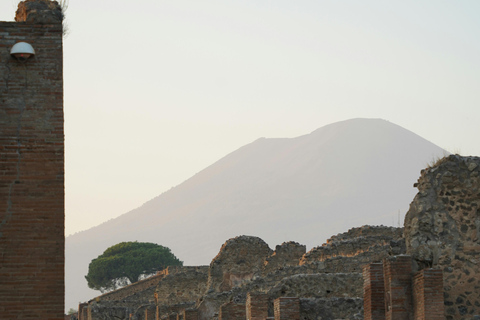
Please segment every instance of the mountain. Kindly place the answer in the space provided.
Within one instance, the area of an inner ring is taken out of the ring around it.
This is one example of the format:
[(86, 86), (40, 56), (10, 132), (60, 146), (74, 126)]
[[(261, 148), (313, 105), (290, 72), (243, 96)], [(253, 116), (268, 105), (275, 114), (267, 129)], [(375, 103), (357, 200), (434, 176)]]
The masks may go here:
[(253, 235), (262, 238), (272, 247), (285, 241), (295, 241), (307, 245), (307, 249), (320, 245), (331, 235), (365, 224), (403, 225), (403, 217), (416, 192), (413, 186), (423, 168), (434, 158), (445, 154), (444, 150), (415, 134), (387, 121), (378, 119), (353, 119), (325, 126), (309, 134), (294, 138), (259, 139), (231, 153), (176, 187), (151, 200), (140, 207), (98, 226), (66, 238), (66, 308), (75, 307), (79, 301), (87, 301), (100, 293), (89, 289), (83, 276), (87, 274), (89, 262), (110, 246), (122, 241), (143, 241), (154, 242), (168, 247), (187, 265), (209, 264), (225, 240), (240, 235)]

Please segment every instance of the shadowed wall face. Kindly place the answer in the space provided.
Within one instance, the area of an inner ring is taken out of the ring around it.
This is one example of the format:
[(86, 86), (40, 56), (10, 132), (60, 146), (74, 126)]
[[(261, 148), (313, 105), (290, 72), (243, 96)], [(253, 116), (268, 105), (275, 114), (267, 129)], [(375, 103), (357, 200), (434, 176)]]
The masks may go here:
[[(36, 21), (34, 16), (22, 13), (30, 18), (25, 22), (0, 22), (0, 314), (2, 319), (63, 319), (64, 315), (64, 156), (62, 46), (62, 27), (61, 20)], [(29, 42), (37, 53), (25, 63), (21, 63), (10, 56), (10, 48), (19, 41)], [(29, 6), (37, 1), (28, 1)], [(47, 4), (51, 1), (38, 1)]]

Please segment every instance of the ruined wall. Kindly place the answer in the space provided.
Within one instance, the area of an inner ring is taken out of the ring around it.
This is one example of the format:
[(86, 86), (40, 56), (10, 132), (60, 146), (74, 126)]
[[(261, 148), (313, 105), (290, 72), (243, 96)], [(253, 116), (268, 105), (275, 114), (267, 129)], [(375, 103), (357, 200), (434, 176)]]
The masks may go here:
[(167, 275), (162, 281), (157, 284), (155, 291), (157, 298), (157, 304), (173, 305), (181, 303), (194, 302), (204, 294), (207, 288), (208, 274), (208, 266), (203, 266), (199, 267), (176, 267), (176, 272)]
[(110, 320), (127, 317), (131, 315), (138, 319), (142, 319), (152, 316), (153, 310), (161, 316), (167, 316), (173, 312), (177, 313), (183, 310), (194, 306), (196, 300), (200, 298), (205, 291), (207, 286), (208, 276), (208, 266), (195, 267), (173, 266), (166, 269), (156, 275), (130, 285), (97, 297), (88, 303), (90, 315), (89, 320)]
[(232, 288), (252, 279), (256, 275), (260, 275), (263, 269), (265, 263), (265, 259), (273, 253), (273, 252), (263, 240), (257, 237), (247, 236), (240, 236), (228, 240), (221, 248), (219, 253), (212, 261), (210, 265), (208, 285), (209, 290), (220, 292), (229, 290)]
[(345, 297), (356, 297), (361, 298), (363, 295), (363, 275), (358, 273), (332, 274), (326, 274), (301, 274), (282, 279), (281, 281), (268, 291), (268, 295), (272, 298), (277, 298), (282, 296), (287, 297), (320, 298)]
[(146, 298), (153, 301), (153, 289), (165, 276), (167, 272), (161, 273), (143, 280), (137, 282), (118, 289), (104, 294), (95, 298), (96, 302), (103, 301), (112, 301), (123, 300), (133, 296), (137, 299), (142, 299), (148, 289), (151, 289), (152, 293), (151, 297)]
[[(18, 11), (17, 22), (0, 22), (0, 253), (0, 318), (5, 319), (64, 319), (64, 148), (62, 50), (62, 28), (61, 19), (52, 19), (46, 23), (32, 12)], [(23, 64), (11, 57), (9, 53), (12, 46), (19, 41), (31, 43), (37, 54)], [(56, 11), (48, 10), (42, 14), (48, 16), (54, 15)]]
[(264, 265), (263, 274), (267, 274), (277, 269), (283, 268), (289, 266), (295, 266), (299, 264), (300, 259), (306, 252), (306, 246), (300, 244), (296, 242), (291, 241), (289, 242), (285, 242), (280, 245), (277, 245), (272, 255), (266, 258)]
[(442, 268), (444, 276), (444, 295), (447, 319), (461, 319), (480, 314), (480, 213), (478, 209), (480, 205), (480, 157), (463, 157), (456, 155), (451, 155), (437, 162), (433, 167), (423, 170), (417, 184), (419, 192), (415, 197), (405, 218), (405, 236), (408, 254), (412, 255), (416, 261), (419, 269), (430, 267)]
[(316, 264), (318, 269), (323, 269), (323, 272), (332, 272), (339, 273), (346, 272), (361, 273), (364, 266), (372, 262), (379, 262), (386, 257), (405, 253), (405, 243), (403, 237), (403, 228), (399, 228), (382, 226), (363, 226), (359, 228), (352, 228), (347, 232), (331, 237), (326, 243), (307, 252), (300, 260), (300, 265), (305, 265)]
[(363, 319), (363, 298), (350, 298), (335, 298), (327, 299), (323, 298), (315, 299), (300, 298), (300, 319), (304, 320), (331, 319), (359, 320)]

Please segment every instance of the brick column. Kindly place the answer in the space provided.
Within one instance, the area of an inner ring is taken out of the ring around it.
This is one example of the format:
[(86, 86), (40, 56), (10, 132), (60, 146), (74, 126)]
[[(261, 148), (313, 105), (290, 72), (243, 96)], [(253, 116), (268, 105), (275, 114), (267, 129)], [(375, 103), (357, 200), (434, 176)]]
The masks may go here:
[(147, 307), (145, 310), (145, 320), (155, 320), (156, 318), (156, 307), (154, 306), (150, 307)]
[(194, 309), (185, 309), (187, 310), (183, 310), (183, 319), (186, 320), (198, 320), (198, 310)]
[[(62, 45), (62, 23), (36, 24), (30, 22), (0, 22), (0, 319), (37, 319), (64, 320), (64, 151), (63, 106)], [(23, 64), (8, 54), (16, 42), (26, 42), (32, 45), (37, 54)], [(55, 5), (47, 1), (28, 1), (26, 5)]]
[(364, 320), (385, 320), (385, 295), (384, 272), (382, 263), (372, 263), (372, 264), (365, 266), (363, 270), (364, 288)]
[(412, 319), (413, 315), (412, 296), (411, 284), (412, 278), (412, 260), (410, 256), (402, 255), (385, 258), (383, 261), (385, 288), (385, 320), (407, 320)]
[(413, 294), (414, 320), (441, 320), (445, 319), (443, 291), (443, 271), (436, 269), (425, 269), (416, 273), (413, 278), (412, 288)]
[(88, 320), (88, 303), (80, 303), (78, 309), (78, 320)]
[(246, 320), (265, 320), (268, 316), (268, 297), (266, 294), (258, 293), (248, 293), (246, 303)]
[(274, 310), (275, 320), (300, 320), (300, 307), (299, 298), (287, 297), (279, 297), (274, 302)]
[(218, 319), (221, 320), (245, 320), (246, 318), (246, 308), (245, 304), (239, 304), (232, 302), (228, 302), (220, 307), (220, 309)]

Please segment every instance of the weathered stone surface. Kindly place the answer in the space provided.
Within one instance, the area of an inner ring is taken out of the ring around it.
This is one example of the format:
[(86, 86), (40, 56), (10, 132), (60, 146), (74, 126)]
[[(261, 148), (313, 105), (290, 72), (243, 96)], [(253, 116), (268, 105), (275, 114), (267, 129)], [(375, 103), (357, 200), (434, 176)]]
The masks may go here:
[(442, 159), (432, 167), (422, 170), (420, 177), (416, 185), (419, 191), (411, 204), (405, 219), (405, 236), (407, 251), (416, 261), (419, 269), (430, 267), (442, 268), (444, 273), (444, 294), (447, 319), (460, 319), (480, 313), (480, 213), (478, 209), (480, 205), (480, 198), (479, 157), (464, 157), (456, 155), (451, 155)]
[(248, 281), (255, 277), (261, 275), (266, 258), (273, 253), (267, 244), (261, 239), (257, 237), (247, 236), (238, 236), (225, 242), (217, 256), (211, 261), (209, 272), (208, 287), (210, 292), (216, 291), (217, 292), (228, 291), (244, 282)]
[(363, 226), (359, 228), (352, 228), (347, 232), (331, 237), (324, 245), (314, 248), (304, 255), (300, 260), (300, 265), (316, 264), (326, 272), (344, 273), (345, 272), (362, 272), (363, 267), (372, 262), (379, 262), (386, 257), (405, 253), (405, 244), (403, 238), (403, 228), (399, 228), (382, 226)]
[(300, 318), (304, 320), (316, 320), (320, 319), (325, 320), (343, 319), (354, 320), (359, 320), (363, 319), (363, 299), (359, 298), (335, 298), (327, 299), (323, 298), (319, 299), (310, 299), (300, 298)]
[(363, 298), (363, 278), (362, 274), (356, 273), (333, 274), (331, 273), (322, 273), (320, 274), (301, 274), (288, 277), (283, 279), (268, 292), (269, 296), (273, 298), (283, 297), (325, 298), (340, 297), (354, 297)]
[(25, 22), (33, 24), (54, 24), (61, 23), (63, 19), (63, 13), (61, 7), (57, 1), (41, 0), (26, 0), (18, 3), (18, 8), (16, 14), (15, 21), (20, 22)]
[(208, 274), (208, 266), (203, 266), (199, 267), (168, 267), (168, 273), (157, 285), (155, 291), (157, 299), (157, 304), (162, 305), (170, 305), (190, 302), (194, 302), (202, 296), (207, 288)]
[(263, 274), (267, 274), (272, 271), (276, 269), (283, 268), (289, 266), (295, 266), (299, 264), (300, 259), (306, 252), (306, 246), (292, 241), (290, 242), (285, 242), (280, 245), (277, 245), (272, 255), (266, 258), (264, 267)]

